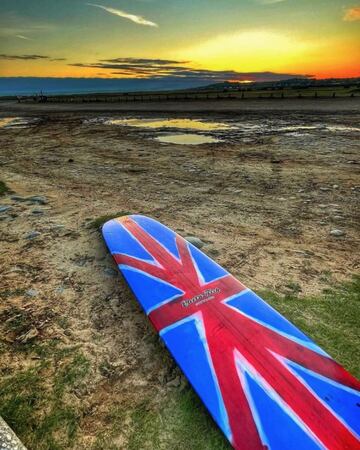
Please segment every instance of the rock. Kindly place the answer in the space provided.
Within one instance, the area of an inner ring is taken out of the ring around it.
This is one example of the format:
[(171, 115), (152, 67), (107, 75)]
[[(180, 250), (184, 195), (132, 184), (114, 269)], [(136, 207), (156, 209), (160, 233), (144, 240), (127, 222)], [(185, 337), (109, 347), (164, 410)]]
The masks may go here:
[(206, 244), (200, 239), (196, 237), (192, 236), (186, 236), (185, 239), (190, 243), (196, 247), (200, 249), (201, 248)]
[(44, 205), (48, 203), (48, 201), (46, 197), (44, 196), (36, 195), (34, 196), (30, 196), (26, 198), (26, 201), (37, 204)]
[(38, 330), (35, 328), (31, 328), (31, 329), (17, 339), (20, 342), (24, 344), (28, 342), (38, 336), (39, 334)]
[(26, 235), (25, 238), (26, 239), (31, 240), (35, 239), (41, 235), (41, 233), (36, 231), (32, 231)]
[(104, 270), (105, 275), (109, 276), (110, 277), (116, 277), (118, 275), (117, 271), (111, 268), (107, 267)]
[(33, 209), (31, 212), (31, 214), (36, 215), (43, 215), (44, 213), (44, 211), (39, 209)]
[(26, 448), (15, 434), (12, 429), (8, 426), (4, 420), (0, 417), (0, 449), (3, 450), (26, 450)]
[(334, 236), (335, 237), (340, 237), (345, 235), (346, 233), (343, 231), (338, 229), (334, 229), (330, 231), (330, 235)]
[(336, 184), (335, 184), (331, 187), (334, 189), (338, 189), (340, 187)]
[(18, 196), (19, 195), (14, 195), (10, 197), (11, 199), (11, 200), (20, 202), (24, 202), (28, 199), (26, 197)]
[(323, 209), (327, 208), (327, 205), (323, 204), (319, 204), (318, 207), (322, 209)]
[(4, 205), (0, 205), (0, 213), (3, 213), (8, 211), (12, 209), (14, 209), (10, 206)]
[(344, 220), (344, 217), (339, 215), (335, 215), (333, 218), (333, 220), (337, 221), (341, 221)]
[(31, 297), (32, 297), (32, 298), (37, 296), (38, 295), (38, 291), (35, 289), (28, 289), (25, 293), (26, 296)]
[(182, 377), (178, 376), (173, 379), (167, 382), (166, 385), (166, 386), (176, 388), (180, 386), (181, 384), (181, 378)]
[(21, 202), (28, 202), (34, 204), (39, 204), (44, 205), (48, 203), (48, 201), (46, 197), (45, 196), (37, 195), (25, 197), (20, 196), (16, 195), (10, 196), (11, 200)]
[(330, 188), (326, 187), (320, 187), (320, 190), (324, 192), (330, 191)]

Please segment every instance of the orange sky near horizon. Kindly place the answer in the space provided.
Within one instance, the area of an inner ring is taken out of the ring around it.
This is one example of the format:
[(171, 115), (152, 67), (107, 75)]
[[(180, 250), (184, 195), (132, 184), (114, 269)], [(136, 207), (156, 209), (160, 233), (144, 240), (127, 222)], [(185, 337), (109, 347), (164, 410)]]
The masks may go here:
[[(311, 75), (317, 78), (344, 77), (360, 77), (360, 6), (348, 1), (332, 0), (314, 2), (309, 0), (254, 0), (192, 1), (188, 0), (169, 2), (162, 0), (147, 1), (111, 0), (97, 4), (85, 3), (79, 0), (63, 0), (60, 4), (54, 0), (2, 0), (0, 7), (0, 76), (75, 77), (129, 78), (163, 76), (193, 76), (199, 71), (223, 75), (227, 79), (248, 79), (242, 73), (258, 73), (273, 72), (282, 74)], [(127, 61), (113, 62), (117, 59), (143, 59), (155, 61), (138, 64)], [(169, 61), (166, 70), (164, 61)]]

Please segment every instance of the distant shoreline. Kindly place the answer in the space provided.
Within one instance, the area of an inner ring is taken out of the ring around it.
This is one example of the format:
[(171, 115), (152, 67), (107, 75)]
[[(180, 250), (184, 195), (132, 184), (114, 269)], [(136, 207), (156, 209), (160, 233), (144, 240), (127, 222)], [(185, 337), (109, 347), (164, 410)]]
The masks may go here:
[(0, 113), (3, 117), (6, 114), (20, 114), (77, 112), (98, 113), (126, 112), (167, 113), (205, 113), (209, 114), (224, 113), (235, 113), (265, 111), (273, 111), (279, 113), (289, 111), (328, 113), (335, 112), (360, 112), (360, 97), (348, 98), (344, 97), (340, 98), (301, 98), (267, 99), (204, 100), (135, 102), (129, 103), (120, 102), (116, 103), (99, 102), (95, 103), (20, 103), (14, 101), (0, 101)]

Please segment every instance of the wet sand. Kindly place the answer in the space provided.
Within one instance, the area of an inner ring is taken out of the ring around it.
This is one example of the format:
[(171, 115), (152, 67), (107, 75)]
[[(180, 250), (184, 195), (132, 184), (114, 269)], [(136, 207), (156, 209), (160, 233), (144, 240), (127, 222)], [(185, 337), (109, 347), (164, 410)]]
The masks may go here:
[[(229, 113), (234, 106), (229, 100), (221, 111), (200, 103), (189, 114), (186, 108), (195, 105), (147, 105), (144, 114), (113, 112), (126, 105), (91, 105), (92, 112), (85, 112), (89, 105), (12, 105), (8, 108), (1, 105), (1, 116), (34, 114), (39, 120), (26, 128), (0, 128), (0, 154), (1, 178), (15, 193), (0, 197), (0, 204), (11, 208), (0, 214), (2, 294), (1, 314), (15, 308), (29, 312), (37, 340), (57, 339), (64, 346), (78, 345), (91, 363), (92, 376), (86, 389), (78, 392), (76, 400), (93, 411), (81, 420), (82, 432), (77, 448), (89, 448), (98, 432), (105, 428), (108, 409), (115, 401), (130, 404), (142, 398), (163, 398), (171, 387), (169, 383), (178, 375), (170, 358), (166, 359), (157, 349), (159, 345), (145, 317), (116, 271), (98, 231), (91, 226), (91, 221), (103, 215), (133, 213), (151, 215), (185, 236), (196, 236), (205, 243), (203, 250), (250, 287), (286, 293), (290, 286), (298, 286), (302, 295), (319, 292), (331, 283), (348, 279), (359, 270), (359, 206), (360, 181), (359, 132), (360, 114), (358, 100), (353, 99), (329, 104), (322, 100), (316, 104), (325, 108), (320, 115), (304, 108), (312, 106), (310, 101), (292, 103), (293, 113), (280, 111), (284, 103), (276, 103), (259, 110), (259, 102), (247, 103), (246, 109), (257, 108), (256, 112), (245, 110)], [(108, 125), (97, 119), (104, 117), (116, 118), (153, 118), (174, 117), (237, 124), (236, 130), (206, 131), (206, 135), (222, 139), (220, 143), (195, 146), (161, 143), (153, 138), (170, 131)], [(16, 357), (10, 348), (1, 360), (1, 369), (15, 370), (35, 363), (26, 353)], [(18, 342), (19, 337), (1, 324), (1, 334), (7, 342)], [(107, 376), (99, 367), (107, 360), (116, 376)], [(149, 111), (166, 107), (168, 112), (177, 106), (177, 114), (154, 114)], [(33, 195), (44, 196), (42, 200), (25, 199)], [(212, 114), (200, 114), (201, 108), (212, 110)], [(279, 112), (268, 114), (276, 106)]]

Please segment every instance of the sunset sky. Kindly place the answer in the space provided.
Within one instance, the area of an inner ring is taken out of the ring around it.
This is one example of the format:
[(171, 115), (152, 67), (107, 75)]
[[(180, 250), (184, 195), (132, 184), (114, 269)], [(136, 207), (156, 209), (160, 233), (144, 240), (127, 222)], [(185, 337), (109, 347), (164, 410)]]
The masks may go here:
[(41, 77), (148, 78), (185, 77), (201, 78), (212, 81), (231, 80), (257, 80), (287, 77), (291, 75), (313, 75), (318, 78), (360, 76), (360, 4), (352, 1), (330, 0), (95, 0), (87, 2), (82, 0), (0, 0), (0, 77), (32, 76)]

